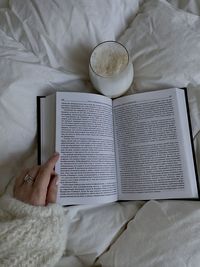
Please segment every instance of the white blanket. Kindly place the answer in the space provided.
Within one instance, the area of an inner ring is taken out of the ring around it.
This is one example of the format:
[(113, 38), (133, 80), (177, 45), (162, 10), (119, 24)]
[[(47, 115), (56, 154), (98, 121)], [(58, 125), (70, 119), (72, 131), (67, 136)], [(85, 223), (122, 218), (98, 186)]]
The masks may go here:
[[(162, 88), (172, 86), (189, 86), (190, 105), (195, 142), (197, 151), (199, 147), (198, 134), (200, 127), (200, 113), (199, 109), (200, 91), (200, 77), (199, 73), (200, 51), (199, 41), (200, 31), (200, 21), (191, 8), (186, 12), (176, 9), (165, 1), (150, 0), (140, 9), (138, 15), (139, 1), (125, 0), (108, 1), (86, 0), (68, 1), (60, 0), (33, 0), (29, 1), (19, 0), (12, 0), (8, 1), (0, 0), (0, 127), (0, 194), (4, 191), (9, 180), (22, 168), (36, 163), (37, 158), (36, 147), (36, 96), (50, 93), (56, 90), (83, 91), (94, 91), (88, 79), (88, 61), (91, 50), (97, 43), (106, 40), (119, 40), (125, 44), (130, 51), (136, 73), (135, 82), (130, 91), (143, 89)], [(166, 201), (166, 202), (149, 202), (142, 208), (144, 202), (117, 203), (95, 207), (91, 206), (79, 206), (66, 209), (66, 229), (68, 236), (65, 256), (57, 266), (89, 266), (93, 264), (96, 258), (103, 254), (98, 260), (105, 266), (160, 266), (191, 266), (197, 266), (200, 255), (196, 248), (199, 244), (198, 237), (200, 230), (198, 226), (199, 214), (199, 204), (195, 202)], [(170, 246), (175, 250), (180, 242), (181, 246), (175, 259)], [(184, 245), (188, 240), (189, 246), (184, 250)], [(109, 253), (104, 253), (111, 244)], [(136, 219), (132, 220), (139, 209)], [(127, 221), (131, 221), (126, 230)], [(184, 254), (184, 261), (179, 260)], [(177, 2), (173, 1), (174, 5), (178, 6)]]

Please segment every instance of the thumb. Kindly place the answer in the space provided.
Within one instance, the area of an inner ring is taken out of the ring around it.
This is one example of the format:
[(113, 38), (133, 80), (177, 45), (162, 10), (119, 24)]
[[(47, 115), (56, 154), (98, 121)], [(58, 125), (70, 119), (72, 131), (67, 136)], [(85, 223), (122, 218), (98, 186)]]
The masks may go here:
[(50, 203), (55, 203), (57, 198), (58, 186), (58, 182), (59, 178), (57, 174), (55, 175), (54, 175), (49, 184), (47, 193), (46, 204), (47, 206)]

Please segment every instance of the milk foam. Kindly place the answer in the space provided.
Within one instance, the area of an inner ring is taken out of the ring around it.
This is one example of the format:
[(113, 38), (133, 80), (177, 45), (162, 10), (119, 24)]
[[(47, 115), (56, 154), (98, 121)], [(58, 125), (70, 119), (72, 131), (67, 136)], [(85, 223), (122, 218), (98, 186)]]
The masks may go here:
[(128, 59), (128, 54), (125, 48), (120, 44), (118, 44), (110, 42), (111, 43), (103, 43), (98, 46), (93, 52), (91, 58), (90, 64), (95, 73), (101, 76), (105, 77), (109, 77), (113, 75), (118, 74), (124, 70), (128, 63), (129, 57)]

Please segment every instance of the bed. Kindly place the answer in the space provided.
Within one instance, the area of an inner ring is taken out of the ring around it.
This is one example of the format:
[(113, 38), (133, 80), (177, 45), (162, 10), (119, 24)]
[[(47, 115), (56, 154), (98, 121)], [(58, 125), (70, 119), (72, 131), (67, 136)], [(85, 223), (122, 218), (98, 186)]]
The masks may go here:
[[(146, 1), (132, 0), (79, 0), (75, 1), (71, 0), (0, 0), (0, 159), (0, 195), (6, 190), (12, 190), (13, 177), (23, 168), (36, 164), (37, 158), (36, 96), (49, 94), (57, 90), (70, 91), (95, 92), (88, 78), (88, 63), (91, 49), (100, 42), (107, 40), (118, 40), (126, 46), (130, 53), (135, 73), (134, 82), (128, 93), (131, 94), (138, 91), (176, 87), (187, 87), (188, 91), (194, 141), (198, 168), (200, 156), (200, 19), (200, 6), (198, 0), (150, 0)], [(56, 267), (67, 266), (135, 266), (139, 267), (172, 266), (199, 266), (200, 258), (200, 253), (198, 248), (200, 244), (200, 205), (198, 201), (176, 201), (134, 201), (95, 206), (77, 206), (65, 208), (66, 220), (66, 233), (67, 237), (65, 254)]]

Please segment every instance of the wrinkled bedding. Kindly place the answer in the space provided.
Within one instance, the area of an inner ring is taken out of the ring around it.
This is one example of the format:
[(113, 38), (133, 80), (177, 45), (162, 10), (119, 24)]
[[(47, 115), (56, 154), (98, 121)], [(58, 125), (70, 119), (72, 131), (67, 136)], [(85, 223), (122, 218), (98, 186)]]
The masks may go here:
[[(128, 47), (134, 67), (135, 73), (134, 82), (128, 93), (159, 88), (180, 87), (188, 87), (190, 109), (197, 160), (199, 164), (200, 128), (200, 42), (200, 7), (198, 1), (158, 0), (141, 1), (137, 0), (104, 0), (100, 1), (94, 0), (48, 0), (32, 0), (28, 1), (20, 0), (0, 0), (0, 159), (0, 195), (6, 190), (11, 190), (14, 176), (23, 168), (37, 163), (36, 118), (36, 96), (48, 94), (57, 90), (72, 91), (95, 92), (88, 78), (88, 62), (91, 49), (100, 42), (107, 40), (118, 40)], [(198, 202), (190, 201), (159, 201), (139, 202), (133, 201), (95, 206), (78, 206), (66, 208), (66, 230), (67, 238), (65, 254), (57, 266), (90, 266), (94, 264), (98, 266), (160, 266), (199, 266), (200, 258), (200, 253), (198, 248), (200, 244), (200, 206)]]

